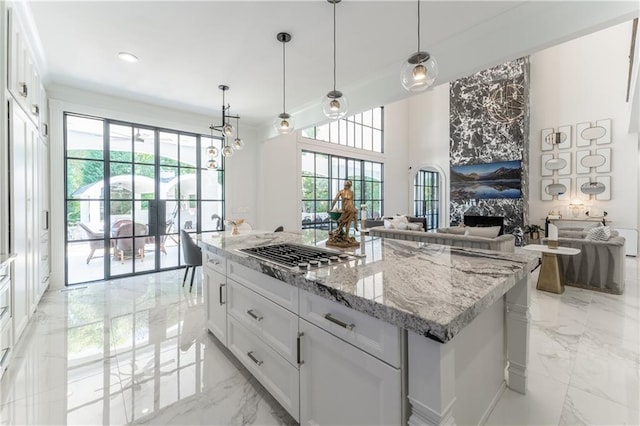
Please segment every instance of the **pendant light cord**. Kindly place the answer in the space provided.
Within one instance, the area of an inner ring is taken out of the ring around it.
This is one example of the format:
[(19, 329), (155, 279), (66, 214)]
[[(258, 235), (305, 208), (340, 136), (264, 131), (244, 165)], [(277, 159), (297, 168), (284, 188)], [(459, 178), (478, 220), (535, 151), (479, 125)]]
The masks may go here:
[(334, 0), (333, 3), (333, 84), (333, 90), (335, 93), (336, 87), (336, 1)]
[(286, 53), (285, 52), (285, 46), (286, 42), (282, 41), (283, 55), (282, 53), (283, 61), (283, 113), (286, 113), (285, 101), (286, 97), (286, 68), (285, 63), (286, 65), (285, 57)]
[(420, 0), (418, 0), (418, 8), (417, 12), (418, 26), (417, 32), (418, 40), (418, 52), (420, 52)]

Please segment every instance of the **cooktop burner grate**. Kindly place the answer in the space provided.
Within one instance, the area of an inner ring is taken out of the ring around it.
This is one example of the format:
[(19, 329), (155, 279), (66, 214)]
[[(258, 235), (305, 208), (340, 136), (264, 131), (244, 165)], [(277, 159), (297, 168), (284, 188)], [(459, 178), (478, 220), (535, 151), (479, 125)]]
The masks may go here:
[(283, 266), (300, 270), (305, 270), (311, 268), (332, 265), (330, 264), (342, 263), (353, 259), (353, 256), (339, 252), (315, 247), (288, 243), (277, 244), (241, 249), (238, 250), (249, 255), (276, 263)]

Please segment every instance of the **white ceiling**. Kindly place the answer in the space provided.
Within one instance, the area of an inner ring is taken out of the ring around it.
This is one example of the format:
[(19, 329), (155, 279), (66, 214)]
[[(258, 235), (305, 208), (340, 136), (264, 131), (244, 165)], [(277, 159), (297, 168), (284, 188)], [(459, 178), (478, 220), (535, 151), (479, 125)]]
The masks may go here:
[[(321, 121), (320, 100), (332, 87), (332, 5), (323, 0), (285, 1), (235, 1), (29, 1), (27, 5), (40, 38), (45, 85), (64, 85), (219, 117), (222, 98), (217, 86), (223, 83), (231, 86), (226, 100), (246, 124), (265, 125), (282, 110), (282, 46), (276, 39), (277, 32), (288, 31), (294, 38), (287, 46), (287, 111), (297, 115), (298, 126)], [(422, 46), (438, 59), (441, 74), (436, 84), (452, 80), (491, 66), (638, 16), (638, 3), (634, 1), (566, 1), (542, 2), (520, 1), (422, 1)], [(399, 72), (402, 62), (416, 50), (416, 1), (369, 1), (345, 0), (337, 5), (337, 88), (347, 94), (352, 112), (391, 102), (409, 96), (400, 86)], [(116, 55), (121, 51), (130, 51), (141, 59), (137, 64), (122, 63)]]

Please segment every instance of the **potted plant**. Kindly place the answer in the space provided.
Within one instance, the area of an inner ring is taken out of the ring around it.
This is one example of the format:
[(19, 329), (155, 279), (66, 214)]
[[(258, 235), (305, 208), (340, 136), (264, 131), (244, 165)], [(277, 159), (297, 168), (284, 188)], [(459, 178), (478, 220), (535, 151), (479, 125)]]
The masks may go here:
[(537, 240), (540, 238), (540, 234), (543, 233), (541, 226), (534, 224), (529, 225), (525, 226), (524, 232), (529, 233), (530, 238), (533, 240)]

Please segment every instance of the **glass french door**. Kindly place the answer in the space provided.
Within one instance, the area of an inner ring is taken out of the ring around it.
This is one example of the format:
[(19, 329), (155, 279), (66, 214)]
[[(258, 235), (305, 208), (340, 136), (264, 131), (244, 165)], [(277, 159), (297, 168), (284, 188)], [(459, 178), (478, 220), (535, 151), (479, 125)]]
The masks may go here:
[(208, 158), (201, 150), (212, 144), (220, 149), (220, 139), (93, 117), (65, 114), (66, 180), (66, 269), (67, 285), (182, 267), (180, 230), (196, 233), (223, 229), (224, 195), (224, 169), (209, 170), (202, 166)]

